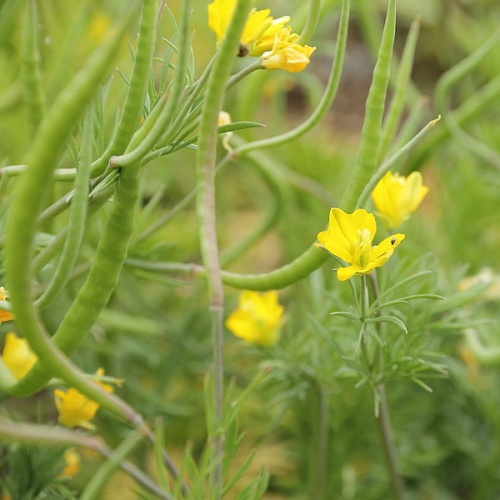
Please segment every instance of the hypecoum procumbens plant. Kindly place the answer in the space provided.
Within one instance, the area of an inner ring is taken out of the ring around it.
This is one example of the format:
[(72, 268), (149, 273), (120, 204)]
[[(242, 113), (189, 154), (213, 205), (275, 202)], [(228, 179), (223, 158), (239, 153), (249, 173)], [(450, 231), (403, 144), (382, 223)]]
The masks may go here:
[[(322, 6), (319, 0), (281, 4), (235, 0), (165, 2), (156, 0), (84, 2), (79, 10), (67, 3), (7, 0), (0, 5), (0, 116), (0, 327), (2, 342), (0, 361), (0, 496), (6, 499), (69, 498), (115, 498), (118, 468), (135, 481), (129, 490), (143, 498), (184, 499), (259, 499), (274, 491), (286, 498), (400, 498), (427, 491), (428, 483), (415, 486), (424, 469), (410, 460), (418, 439), (400, 415), (405, 392), (429, 402), (435, 379), (447, 378), (454, 365), (445, 361), (450, 332), (474, 326), (465, 308), (482, 284), (455, 290), (430, 255), (438, 247), (417, 228), (429, 225), (422, 203), (435, 215), (439, 189), (435, 174), (408, 168), (408, 154), (434, 139), (439, 117), (422, 126), (421, 97), (410, 77), (420, 24), (410, 26), (401, 56), (395, 56), (396, 0), (388, 0), (383, 27), (366, 3), (341, 0)], [(338, 97), (353, 9), (375, 54), (359, 137), (357, 131), (331, 155), (326, 146), (338, 132), (324, 121)], [(479, 116), (495, 89), (445, 118), (448, 76), (438, 94), (447, 131)]]

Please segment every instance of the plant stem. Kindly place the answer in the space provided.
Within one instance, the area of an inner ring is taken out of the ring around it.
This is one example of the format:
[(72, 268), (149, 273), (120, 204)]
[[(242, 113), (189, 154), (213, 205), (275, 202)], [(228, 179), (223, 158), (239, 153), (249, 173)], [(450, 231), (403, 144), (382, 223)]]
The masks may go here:
[(392, 486), (395, 499), (400, 500), (404, 499), (404, 490), (397, 453), (394, 442), (394, 438), (391, 425), (384, 383), (377, 384), (377, 390), (379, 397), (379, 414), (377, 418), (377, 422), (383, 443), (391, 479)]
[[(386, 394), (385, 384), (381, 381), (384, 373), (383, 354), (379, 345), (377, 343), (375, 353), (371, 362), (368, 357), (367, 346), (368, 338), (361, 338), (361, 344), (364, 361), (367, 369), (371, 373), (371, 378), (375, 386), (377, 403), (375, 415), (382, 440), (385, 453), (395, 500), (402, 500), (404, 497), (404, 489), (391, 424)], [(370, 299), (377, 300), (380, 294), (375, 273), (369, 275), (371, 287), (371, 295), (366, 274), (361, 276), (361, 310), (363, 325), (367, 325), (365, 322), (369, 313), (369, 303)], [(376, 323), (376, 328), (380, 330), (380, 323)], [(378, 331), (379, 336), (382, 333)]]
[(325, 388), (320, 382), (317, 389), (317, 422), (318, 426), (317, 433), (317, 441), (315, 446), (316, 454), (315, 458), (314, 481), (313, 494), (315, 499), (319, 500), (326, 499), (325, 483), (327, 466), (329, 431), (329, 400), (327, 392)]
[(224, 300), (216, 226), (215, 193), (215, 181), (218, 116), (223, 104), (226, 84), (233, 66), (242, 31), (250, 8), (250, 0), (239, 0), (236, 6), (230, 23), (216, 57), (213, 68), (207, 83), (206, 96), (203, 106), (200, 124), (197, 161), (197, 188), (196, 199), (203, 264), (206, 271), (213, 342), (213, 387), (214, 424), (209, 430), (210, 440), (213, 444), (214, 467), (211, 479), (211, 498), (221, 499), (223, 486), (223, 455), (224, 433), (222, 424), (223, 418), (223, 314)]

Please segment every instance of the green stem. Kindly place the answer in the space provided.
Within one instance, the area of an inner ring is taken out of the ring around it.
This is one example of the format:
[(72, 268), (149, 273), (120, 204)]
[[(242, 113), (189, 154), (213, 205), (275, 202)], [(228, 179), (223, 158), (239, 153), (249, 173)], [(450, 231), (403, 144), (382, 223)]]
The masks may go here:
[[(378, 343), (372, 362), (368, 357), (368, 345), (369, 338), (363, 338), (362, 343), (365, 347), (365, 364), (375, 385), (377, 406), (375, 415), (382, 440), (395, 500), (403, 500), (404, 496), (404, 488), (390, 419), (389, 409), (387, 401), (385, 385), (382, 381), (384, 374), (384, 368), (383, 354)], [(366, 324), (370, 310), (370, 297), (374, 303), (378, 299), (380, 294), (377, 281), (376, 274), (369, 275), (371, 287), (371, 295), (368, 286), (366, 275), (362, 275), (361, 289), (362, 316), (363, 324)], [(376, 327), (380, 336), (380, 323), (376, 323)]]
[(197, 188), (196, 201), (203, 263), (206, 270), (212, 325), (214, 374), (214, 416), (215, 436), (211, 436), (214, 447), (214, 466), (212, 478), (211, 497), (217, 499), (222, 498), (223, 477), (223, 454), (224, 432), (222, 427), (223, 415), (223, 318), (224, 296), (222, 284), (216, 226), (215, 195), (215, 182), (218, 117), (223, 103), (226, 83), (234, 63), (234, 56), (237, 52), (242, 31), (250, 9), (250, 0), (239, 0), (236, 6), (228, 29), (220, 46), (209, 78), (200, 122), (197, 161)]
[(318, 382), (317, 393), (317, 423), (316, 436), (314, 469), (313, 480), (314, 478), (313, 493), (313, 498), (319, 500), (326, 499), (326, 480), (328, 476), (327, 470), (329, 443), (329, 418), (330, 414), (329, 407), (329, 398), (326, 389)]
[[(238, 289), (264, 291), (282, 289), (306, 277), (314, 270), (318, 268), (327, 260), (328, 256), (327, 252), (318, 247), (313, 245), (307, 250), (289, 264), (268, 273), (256, 274), (242, 274), (225, 271), (220, 272), (224, 284)], [(144, 260), (132, 258), (128, 258), (125, 264), (130, 267), (154, 272), (163, 273), (179, 272), (191, 276), (206, 276), (206, 270), (201, 266), (193, 264), (184, 264), (165, 262), (152, 262)]]
[(500, 170), (500, 155), (493, 149), (466, 133), (459, 125), (450, 111), (449, 102), (449, 98), (453, 85), (462, 80), (466, 74), (473, 70), (500, 41), (500, 30), (497, 30), (478, 50), (445, 73), (440, 79), (436, 88), (436, 103), (443, 116), (443, 122), (457, 142), (465, 147)]
[(244, 144), (233, 151), (232, 155), (236, 157), (257, 149), (261, 149), (281, 145), (296, 139), (304, 134), (314, 128), (329, 110), (335, 98), (338, 88), (343, 66), (347, 39), (350, 7), (350, 0), (343, 0), (341, 16), (339, 23), (339, 29), (337, 39), (335, 54), (328, 82), (322, 97), (317, 107), (308, 119), (294, 129), (279, 135), (266, 139)]
[(375, 187), (382, 177), (414, 147), (419, 141), (423, 139), (430, 130), (434, 128), (441, 118), (439, 117), (430, 122), (414, 137), (406, 144), (402, 147), (391, 157), (385, 162), (381, 166), (374, 175), (370, 178), (359, 197), (356, 203), (356, 207), (363, 207), (367, 202), (368, 198)]
[(305, 25), (297, 42), (303, 45), (307, 44), (310, 39), (315, 31), (320, 18), (321, 10), (321, 0), (309, 0), (309, 7), (307, 19)]
[(190, 0), (186, 0), (183, 4), (183, 14), (181, 26), (181, 36), (179, 43), (178, 61), (170, 95), (164, 97), (168, 101), (161, 107), (158, 115), (151, 113), (147, 118), (142, 128), (135, 134), (127, 151), (122, 155), (113, 157), (109, 162), (115, 167), (132, 165), (137, 162), (142, 160), (151, 150), (162, 136), (167, 127), (173, 122), (175, 113), (179, 106), (183, 91), (189, 50), (189, 20), (191, 11), (188, 5)]
[[(482, 113), (497, 103), (500, 95), (500, 76), (497, 76), (475, 92), (458, 108), (450, 113), (450, 117), (459, 127), (463, 127), (477, 118)], [(412, 161), (411, 169), (417, 168), (426, 161), (430, 153), (434, 151), (437, 147), (452, 136), (451, 132), (448, 127), (440, 127), (433, 132), (423, 144), (421, 150)]]
[(109, 480), (125, 459), (140, 443), (145, 438), (142, 434), (132, 430), (114, 451), (106, 462), (92, 475), (91, 479), (87, 482), (85, 487), (79, 498), (81, 500), (93, 500), (101, 497), (104, 489)]
[[(7, 443), (42, 444), (56, 446), (77, 446), (85, 449), (92, 450), (106, 457), (115, 457), (116, 455), (104, 444), (100, 438), (64, 428), (37, 424), (30, 424), (13, 422), (0, 415), (0, 442)], [(121, 460), (118, 465), (141, 485), (165, 500), (171, 500), (171, 497), (167, 495), (148, 477), (144, 473), (128, 462)]]
[(89, 191), (90, 165), (93, 148), (93, 110), (89, 106), (84, 126), (81, 156), (76, 178), (73, 198), (70, 209), (68, 225), (68, 229), (65, 240), (63, 250), (56, 268), (50, 282), (42, 294), (36, 302), (37, 308), (42, 309), (48, 306), (66, 284), (77, 259), (83, 238), (87, 213), (87, 200)]
[(383, 383), (377, 384), (377, 389), (379, 400), (379, 415), (376, 417), (382, 439), (390, 474), (392, 487), (395, 499), (400, 500), (404, 500), (404, 487), (401, 475), (397, 453), (394, 443), (394, 440), (387, 401), (385, 387)]
[(38, 27), (38, 17), (37, 6), (35, 0), (28, 0), (26, 7), (25, 18), (21, 50), (22, 55), (21, 60), (21, 70), (23, 97), (26, 107), (30, 134), (33, 135), (41, 122), (43, 117), (45, 108), (44, 99), (44, 94), (42, 90), (41, 77), (40, 58), (38, 42), (39, 38)]
[[(39, 358), (38, 367), (33, 369), (24, 379), (12, 387), (12, 395), (28, 395), (43, 387), (45, 381), (55, 374), (72, 383), (80, 383), (83, 392), (104, 406), (108, 406), (105, 392), (94, 383), (85, 379), (71, 364), (51, 342), (32, 304), (30, 262), (32, 257), (37, 218), (45, 195), (51, 183), (51, 175), (61, 148), (77, 120), (98, 86), (107, 73), (111, 62), (120, 47), (122, 38), (133, 19), (133, 8), (113, 37), (93, 55), (67, 88), (59, 95), (40, 126), (25, 161), (28, 168), (19, 179), (12, 195), (5, 248), (5, 267), (8, 286), (11, 293), (11, 301), (18, 328)], [(120, 413), (129, 416), (129, 408), (122, 407)], [(32, 375), (41, 371), (45, 375), (39, 379)], [(113, 406), (121, 406), (113, 398)]]
[(101, 174), (112, 156), (123, 153), (131, 139), (136, 129), (143, 111), (144, 103), (148, 88), (151, 72), (151, 63), (153, 58), (156, 40), (156, 33), (158, 4), (157, 0), (144, 0), (142, 11), (138, 44), (135, 56), (133, 72), (129, 83), (129, 87), (121, 117), (113, 140), (101, 157), (92, 164), (92, 177)]
[(394, 91), (384, 123), (379, 153), (380, 160), (384, 158), (394, 138), (405, 107), (405, 100), (407, 96), (408, 83), (410, 80), (414, 56), (420, 27), (420, 23), (417, 19), (412, 24), (406, 41), (394, 86)]
[(395, 33), (396, 13), (396, 0), (389, 0), (388, 10), (377, 61), (373, 73), (373, 77), (366, 103), (365, 116), (362, 129), (361, 140), (356, 161), (341, 204), (344, 210), (350, 212), (356, 208), (356, 201), (378, 166), (382, 124), (387, 91), (390, 78), (390, 67)]
[(277, 222), (281, 211), (284, 205), (285, 191), (285, 180), (279, 171), (270, 159), (262, 152), (255, 151), (250, 153), (248, 157), (257, 168), (262, 175), (264, 181), (268, 184), (269, 190), (273, 194), (271, 207), (268, 210), (264, 218), (257, 227), (232, 247), (222, 253), (221, 260), (221, 264), (225, 266), (235, 260), (244, 252), (253, 245), (269, 231)]

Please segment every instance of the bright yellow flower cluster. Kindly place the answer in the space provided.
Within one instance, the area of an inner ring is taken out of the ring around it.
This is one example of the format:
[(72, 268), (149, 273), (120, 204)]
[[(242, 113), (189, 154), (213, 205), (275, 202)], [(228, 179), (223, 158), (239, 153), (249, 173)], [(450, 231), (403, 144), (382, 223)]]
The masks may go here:
[(277, 342), (280, 330), (283, 323), (284, 307), (278, 303), (278, 293), (275, 291), (260, 293), (252, 291), (243, 291), (239, 297), (238, 308), (230, 315), (226, 321), (226, 326), (234, 335), (247, 341), (248, 342), (263, 346), (269, 346), (273, 345)]
[[(79, 426), (93, 431), (94, 427), (90, 422), (94, 417), (99, 407), (98, 403), (88, 398), (84, 395), (74, 388), (70, 388), (65, 391), (57, 389), (54, 392), (56, 407), (59, 413), (58, 422), (66, 427), (73, 428)], [(112, 392), (113, 388), (109, 385), (102, 383), (99, 379), (104, 375), (104, 371), (101, 367), (95, 374), (95, 382), (103, 388), (107, 392)]]
[[(309, 64), (309, 57), (316, 48), (297, 43), (299, 35), (292, 33), (290, 26), (284, 26), (291, 20), (288, 15), (274, 20), (270, 15), (270, 9), (258, 10), (252, 9), (247, 19), (241, 36), (239, 56), (249, 55), (262, 58), (263, 67), (267, 69), (283, 69), (290, 72), (300, 72)], [(216, 35), (218, 42), (223, 39), (229, 24), (236, 5), (236, 0), (214, 0), (208, 7), (208, 25)]]
[(373, 191), (371, 196), (376, 209), (385, 222), (388, 228), (395, 228), (399, 226), (417, 209), (428, 192), (428, 188), (423, 185), (422, 177), (420, 172), (414, 171), (407, 177), (389, 172), (382, 178)]
[(374, 215), (363, 209), (357, 209), (351, 215), (338, 208), (332, 208), (330, 212), (328, 229), (319, 233), (317, 237), (320, 245), (332, 254), (351, 265), (337, 269), (337, 276), (340, 281), (344, 281), (357, 274), (366, 274), (385, 264), (392, 255), (394, 250), (401, 242), (405, 238), (404, 234), (395, 234), (386, 238), (378, 245), (372, 247), (372, 242), (376, 233), (376, 223)]

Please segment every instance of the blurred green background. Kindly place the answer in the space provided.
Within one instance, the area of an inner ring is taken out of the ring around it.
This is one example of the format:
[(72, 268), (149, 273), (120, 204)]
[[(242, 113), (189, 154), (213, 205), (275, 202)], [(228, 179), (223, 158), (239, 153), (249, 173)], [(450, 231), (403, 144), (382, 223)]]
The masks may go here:
[[(402, 376), (386, 383), (397, 449), (409, 499), (495, 499), (500, 497), (500, 381), (499, 330), (500, 171), (494, 162), (477, 156), (441, 123), (396, 166), (401, 174), (419, 168), (430, 191), (420, 210), (401, 229), (407, 236), (384, 279), (390, 282), (424, 269), (433, 272), (422, 279), (421, 288), (447, 297), (447, 301), (400, 308), (410, 331), (402, 341), (394, 333), (395, 361), (422, 356), (444, 366), (442, 377), (431, 370), (420, 375), (432, 392)], [(263, 364), (273, 373), (247, 403), (239, 424), (245, 435), (241, 456), (256, 448), (256, 457), (242, 484), (263, 467), (271, 473), (266, 499), (314, 498), (318, 481), (325, 481), (325, 498), (364, 500), (390, 498), (390, 487), (379, 437), (374, 426), (372, 393), (366, 385), (355, 389), (358, 374), (349, 364), (357, 339), (346, 323), (329, 312), (350, 309), (350, 287), (337, 281), (330, 260), (320, 270), (279, 294), (288, 316), (279, 345), (269, 350), (257, 349), (226, 334), (226, 374), (240, 390), (245, 387)], [(281, 187), (279, 193), (252, 162), (244, 158), (231, 163), (217, 179), (218, 226), (222, 256), (255, 227), (278, 199), (279, 210), (275, 226), (257, 243), (224, 268), (246, 273), (271, 271), (303, 253), (327, 223), (328, 210), (339, 202), (355, 159), (370, 81), (386, 9), (385, 1), (356, 0), (352, 2), (349, 42), (340, 90), (329, 114), (314, 131), (287, 145), (266, 150), (264, 154)], [(205, 443), (203, 379), (212, 361), (205, 281), (185, 275), (163, 275), (126, 266), (111, 303), (74, 359), (85, 370), (92, 373), (99, 366), (127, 383), (116, 392), (150, 420), (161, 418), (165, 425), (166, 447), (177, 460), (189, 441), (196, 457)], [(411, 22), (418, 16), (421, 26), (407, 108), (421, 108), (418, 129), (442, 112), (436, 107), (435, 88), (442, 75), (479, 48), (500, 25), (500, 6), (496, 0), (399, 0), (396, 55), (400, 54)], [(297, 75), (279, 72), (256, 72), (228, 93), (225, 108), (235, 121), (258, 121), (267, 127), (239, 132), (246, 141), (268, 137), (292, 128), (308, 116), (321, 97), (334, 51), (340, 1), (324, 0), (317, 32), (309, 43), (318, 47), (307, 70)], [(186, 149), (150, 162), (144, 172), (142, 206), (129, 257), (159, 261), (200, 263), (195, 204), (189, 204), (148, 237), (140, 236), (195, 188), (195, 150)], [(39, 3), (42, 77), (48, 105), (117, 18), (125, 11), (128, 1), (74, 2), (47, 0)], [(23, 2), (0, 0), (0, 166), (20, 164), (30, 140), (19, 82)], [(500, 84), (493, 87), (500, 70), (500, 48), (498, 43), (484, 60), (458, 82), (450, 96), (453, 109), (476, 104), (490, 87), (493, 95), (463, 126), (465, 131), (499, 155)], [(108, 141), (127, 88), (122, 76), (130, 73), (131, 55), (126, 43), (106, 88), (98, 148)], [(207, 27), (206, 2), (196, 2), (193, 12), (193, 74), (198, 76), (215, 51), (215, 38)], [(3, 402), (4, 407), (22, 419), (55, 421), (50, 391), (28, 400)], [(291, 15), (293, 29), (301, 31), (307, 11), (306, 2), (272, 1), (273, 16)], [(43, 319), (54, 328), (78, 290), (82, 280), (75, 278)], [(91, 258), (105, 219), (105, 208), (88, 228), (79, 264), (85, 266)], [(113, 444), (119, 441), (124, 431), (102, 410), (97, 419), (98, 432)], [(165, 11), (159, 22), (158, 59), (163, 58), (174, 30)], [(104, 498), (139, 498), (123, 476), (118, 476)], [(327, 478), (318, 479), (314, 453), (319, 439), (327, 451)], [(82, 471), (70, 485), (77, 492), (96, 465), (96, 457), (85, 457)], [(318, 436), (317, 416), (325, 399), (329, 405), (327, 435)], [(63, 214), (42, 229), (54, 235), (67, 223)], [(238, 291), (227, 287), (227, 312), (236, 306)], [(470, 289), (463, 278), (486, 272), (488, 276)], [(59, 167), (73, 167), (74, 155), (69, 147)], [(3, 481), (13, 471), (4, 448)], [(3, 229), (8, 206), (7, 194), (0, 200)], [(54, 184), (54, 198), (62, 196), (71, 186)], [(464, 340), (467, 330), (484, 350)], [(179, 0), (169, 3), (174, 16), (178, 15)], [(150, 463), (153, 459), (143, 450), (139, 462)]]

